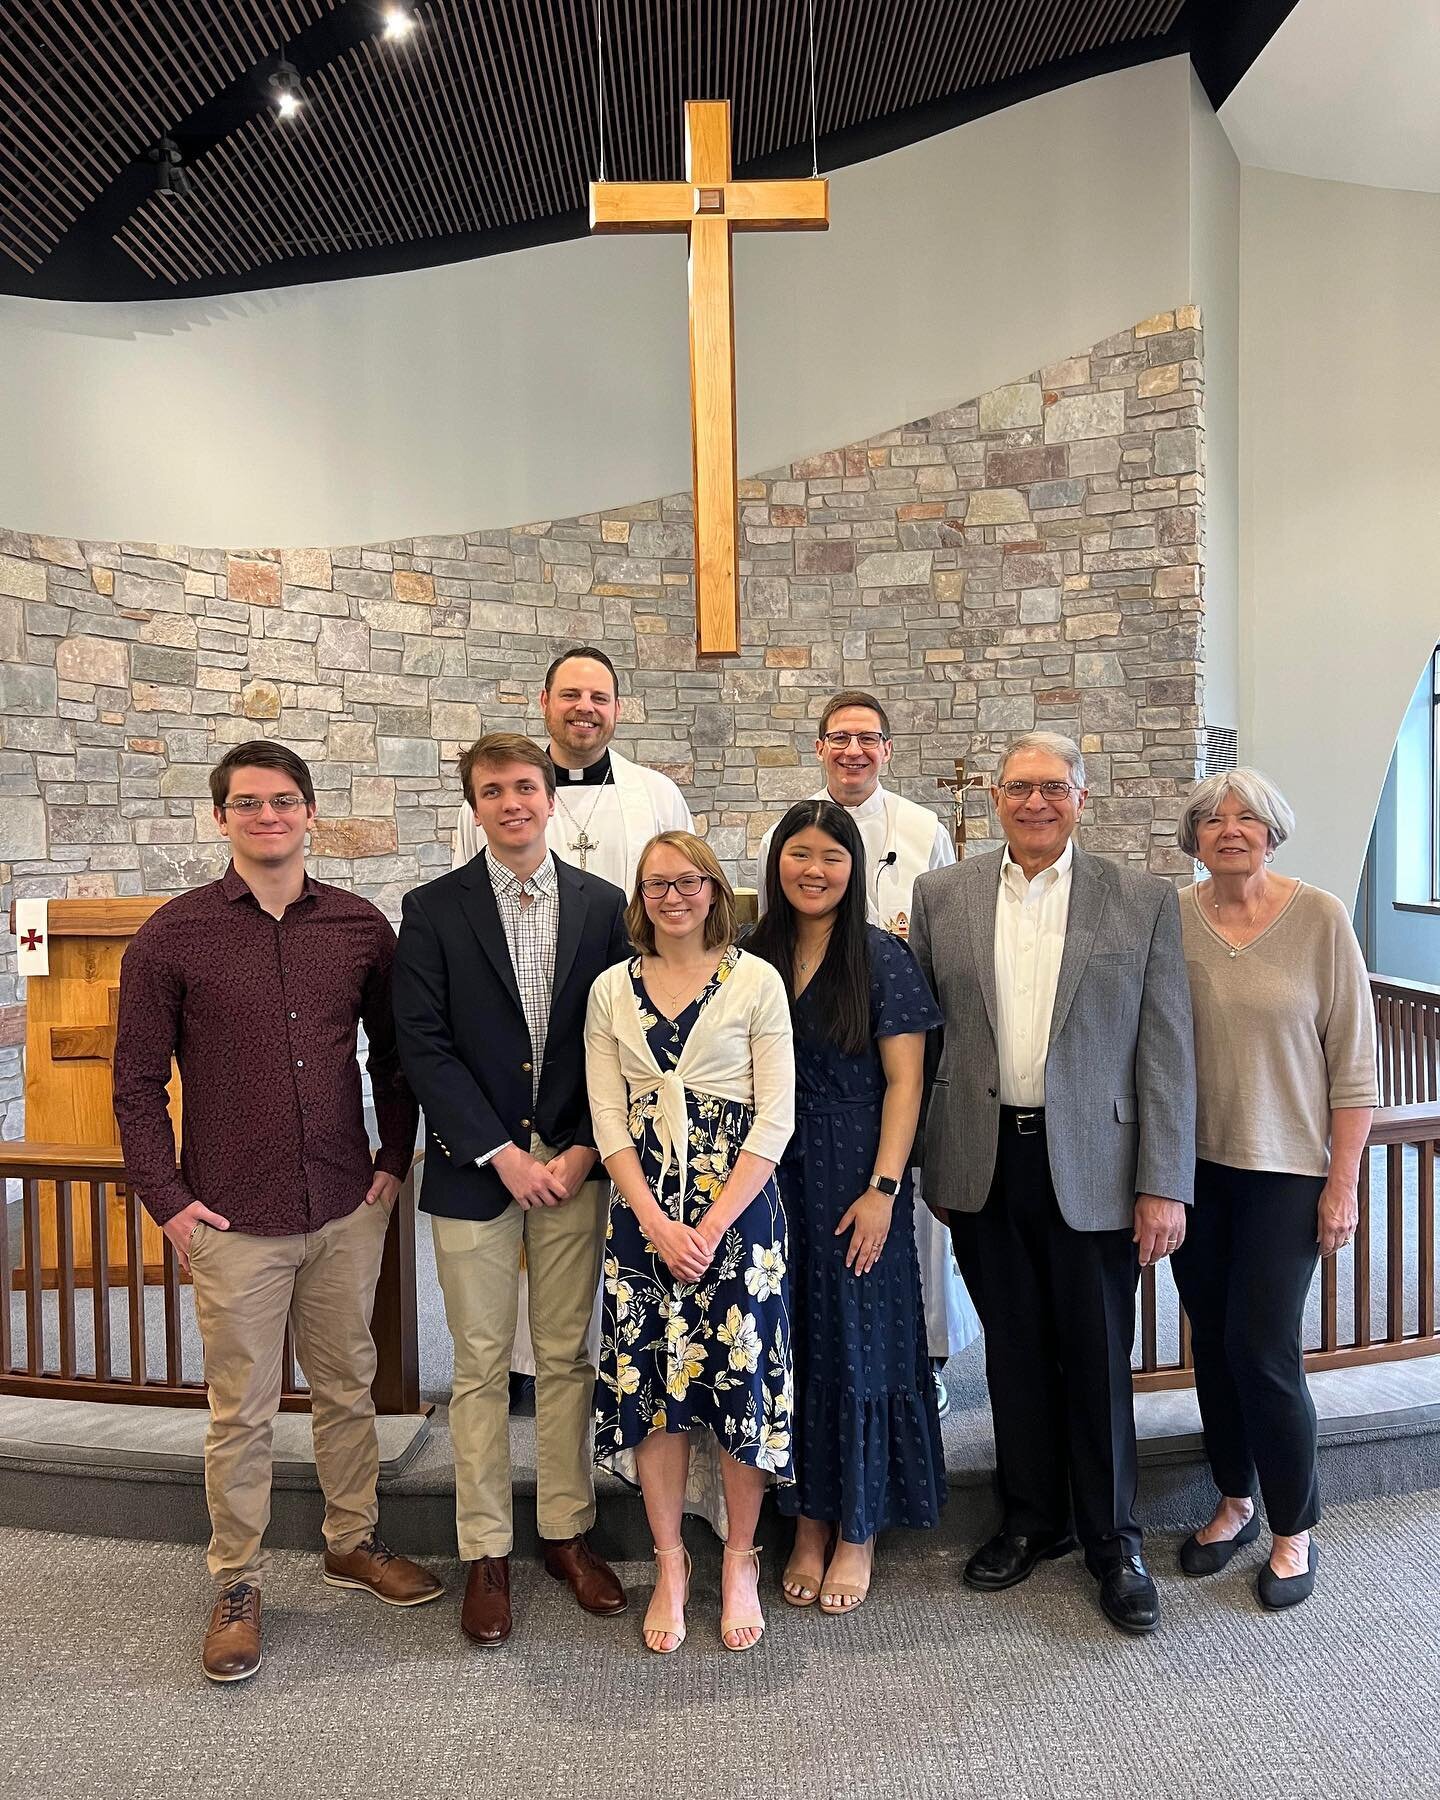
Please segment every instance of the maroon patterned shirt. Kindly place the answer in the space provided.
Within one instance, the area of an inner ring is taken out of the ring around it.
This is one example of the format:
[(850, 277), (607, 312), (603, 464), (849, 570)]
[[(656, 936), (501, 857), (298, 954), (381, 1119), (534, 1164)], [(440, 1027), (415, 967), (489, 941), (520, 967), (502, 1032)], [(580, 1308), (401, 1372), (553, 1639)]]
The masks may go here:
[[(263, 1236), (295, 1235), (317, 1229), (361, 1205), (375, 1171), (405, 1177), (415, 1142), (419, 1109), (401, 1073), (389, 993), (395, 934), (380, 911), (365, 899), (307, 877), (302, 895), (276, 920), (262, 909), (232, 864), (222, 879), (169, 901), (140, 929), (122, 960), (113, 1101), (128, 1172), (147, 1211), (162, 1224), (196, 1199), (229, 1220), (232, 1229)], [(380, 1147), (372, 1159), (364, 1121), (356, 1023), (364, 1022)], [(165, 1091), (174, 1055), (183, 1087), (181, 1156), (177, 1172)]]

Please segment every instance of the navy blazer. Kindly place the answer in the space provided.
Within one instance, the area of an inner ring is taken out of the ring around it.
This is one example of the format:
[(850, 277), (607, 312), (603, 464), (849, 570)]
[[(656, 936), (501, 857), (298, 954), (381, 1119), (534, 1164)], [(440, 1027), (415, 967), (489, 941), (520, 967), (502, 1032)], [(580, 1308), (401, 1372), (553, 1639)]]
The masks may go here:
[(584, 1026), (590, 989), (601, 972), (632, 953), (622, 920), (627, 899), (614, 885), (554, 858), (559, 900), (555, 972), (538, 1097), (532, 1094), (532, 1046), (484, 851), (463, 866), (405, 895), (392, 983), (395, 1023), (402, 1065), (426, 1118), (427, 1139), (421, 1186), (420, 1209), (438, 1215), (484, 1221), (500, 1216), (512, 1198), (493, 1167), (477, 1168), (474, 1159), (509, 1141), (529, 1151), (533, 1132), (556, 1151), (593, 1143), (585, 1075)]

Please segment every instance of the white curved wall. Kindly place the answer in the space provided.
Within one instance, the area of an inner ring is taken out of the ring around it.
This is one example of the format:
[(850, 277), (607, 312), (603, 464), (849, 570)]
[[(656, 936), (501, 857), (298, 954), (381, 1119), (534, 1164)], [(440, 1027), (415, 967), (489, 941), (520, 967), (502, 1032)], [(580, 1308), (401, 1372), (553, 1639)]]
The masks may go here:
[[(0, 299), (0, 522), (19, 529), (90, 538), (221, 545), (345, 544), (562, 517), (690, 486), (683, 241), (627, 238), (575, 242), (414, 273), (204, 301), (87, 306)], [(1176, 58), (1066, 88), (833, 176), (830, 233), (739, 239), (737, 267), (741, 468), (757, 471), (876, 431), (1074, 352), (1188, 296), (1188, 60)]]
[(1267, 769), (1288, 793), (1300, 822), (1284, 866), (1352, 901), (1396, 734), (1425, 660), (1440, 635), (1440, 338), (1434, 329), (1440, 281), (1440, 198), (1244, 169), (1241, 187), (1241, 559), (1242, 757)]

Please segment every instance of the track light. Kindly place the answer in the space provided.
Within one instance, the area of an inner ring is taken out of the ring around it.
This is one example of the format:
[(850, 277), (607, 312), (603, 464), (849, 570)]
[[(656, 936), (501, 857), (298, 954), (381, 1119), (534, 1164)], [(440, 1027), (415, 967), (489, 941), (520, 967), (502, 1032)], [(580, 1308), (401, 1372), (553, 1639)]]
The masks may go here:
[(268, 77), (268, 86), (278, 114), (283, 119), (291, 118), (298, 111), (303, 99), (299, 74), (292, 64), (282, 58)]
[(161, 195), (177, 199), (185, 198), (190, 190), (190, 178), (182, 163), (181, 151), (175, 141), (167, 136), (162, 138), (149, 153), (149, 160), (157, 165), (156, 192)]
[(416, 27), (416, 18), (403, 7), (398, 5), (391, 5), (386, 8), (384, 14), (384, 37), (390, 41), (399, 41), (409, 36)]

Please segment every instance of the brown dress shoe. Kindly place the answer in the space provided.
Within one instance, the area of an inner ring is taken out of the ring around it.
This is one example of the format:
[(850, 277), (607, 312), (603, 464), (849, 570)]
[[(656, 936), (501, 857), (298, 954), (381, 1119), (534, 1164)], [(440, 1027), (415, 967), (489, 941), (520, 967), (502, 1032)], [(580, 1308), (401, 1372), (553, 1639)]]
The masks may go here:
[(444, 1591), (443, 1584), (422, 1566), (391, 1551), (373, 1530), (365, 1539), (350, 1552), (340, 1555), (326, 1549), (323, 1564), (323, 1579), (327, 1584), (366, 1590), (386, 1604), (399, 1607), (418, 1606), (439, 1598)]
[(216, 1683), (240, 1681), (253, 1675), (261, 1665), (261, 1600), (259, 1588), (243, 1581), (225, 1591), (213, 1607), (202, 1650), (202, 1670), (207, 1678)]
[(567, 1540), (541, 1540), (544, 1566), (549, 1574), (568, 1583), (579, 1605), (590, 1614), (612, 1616), (627, 1610), (627, 1598), (621, 1582), (610, 1567), (590, 1549), (583, 1533)]
[(485, 1647), (498, 1646), (510, 1636), (512, 1624), (508, 1557), (482, 1557), (471, 1564), (461, 1614), (462, 1631), (473, 1641)]

